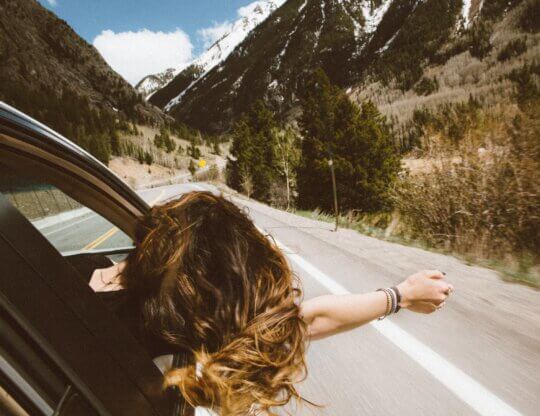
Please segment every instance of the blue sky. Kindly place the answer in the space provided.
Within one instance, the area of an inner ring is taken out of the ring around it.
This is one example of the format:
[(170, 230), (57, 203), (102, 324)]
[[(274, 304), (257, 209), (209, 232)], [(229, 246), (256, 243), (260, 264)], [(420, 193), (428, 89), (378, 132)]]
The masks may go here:
[(133, 84), (143, 76), (183, 62), (188, 62), (196, 56), (221, 33), (221, 29), (228, 23), (237, 19), (237, 10), (255, 0), (113, 0), (39, 0), (41, 4), (48, 8), (71, 25), (77, 33), (90, 43), (94, 44), (113, 68)]

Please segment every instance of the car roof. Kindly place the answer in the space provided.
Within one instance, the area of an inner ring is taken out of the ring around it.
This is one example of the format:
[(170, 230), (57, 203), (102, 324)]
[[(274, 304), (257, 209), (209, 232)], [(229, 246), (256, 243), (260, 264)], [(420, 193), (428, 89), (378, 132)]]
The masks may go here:
[(149, 207), (147, 203), (122, 180), (105, 165), (89, 153), (62, 135), (36, 120), (0, 100), (0, 134), (6, 129), (20, 133), (16, 135), (16, 139), (41, 149), (48, 153), (69, 161), (109, 186), (137, 207), (139, 211), (143, 213), (148, 211)]

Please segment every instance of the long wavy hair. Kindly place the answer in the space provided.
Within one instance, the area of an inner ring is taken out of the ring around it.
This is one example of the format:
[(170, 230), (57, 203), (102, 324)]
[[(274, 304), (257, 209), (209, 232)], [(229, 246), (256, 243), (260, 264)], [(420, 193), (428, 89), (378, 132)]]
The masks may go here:
[(211, 408), (222, 415), (273, 414), (271, 408), (287, 404), (293, 398), (302, 400), (294, 384), (306, 377), (305, 353), (306, 343), (306, 326), (299, 314), (300, 287), (281, 251), (256, 228), (245, 212), (223, 197), (207, 192), (191, 192), (174, 201), (155, 207), (140, 221), (135, 250), (130, 257), (124, 274), (125, 286), (139, 298), (145, 327), (177, 349), (190, 355), (192, 364), (182, 368), (173, 368), (165, 374), (165, 387), (176, 386), (189, 405)]

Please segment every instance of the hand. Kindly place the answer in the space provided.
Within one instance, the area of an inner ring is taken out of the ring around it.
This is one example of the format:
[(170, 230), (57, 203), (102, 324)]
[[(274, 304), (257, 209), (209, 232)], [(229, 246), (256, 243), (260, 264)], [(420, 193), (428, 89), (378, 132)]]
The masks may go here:
[(443, 280), (445, 275), (441, 272), (436, 270), (425, 270), (416, 273), (408, 277), (404, 282), (400, 283), (397, 287), (401, 295), (400, 307), (409, 309), (414, 312), (428, 314), (433, 312), (443, 307), (446, 299), (453, 291), (453, 286)]

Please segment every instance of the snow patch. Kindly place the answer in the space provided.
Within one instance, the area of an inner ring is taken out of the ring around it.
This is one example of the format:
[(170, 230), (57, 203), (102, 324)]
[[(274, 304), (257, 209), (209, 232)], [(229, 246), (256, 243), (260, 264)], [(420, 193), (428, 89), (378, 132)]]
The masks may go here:
[(325, 6), (325, 2), (321, 0), (320, 5), (321, 15), (322, 19), (321, 20), (321, 24), (319, 28), (315, 33), (315, 40), (313, 49), (316, 50), (318, 47), (320, 36), (324, 27), (326, 20)]
[(245, 73), (245, 71), (243, 74), (239, 76), (235, 82), (234, 82), (232, 86), (235, 90), (239, 89), (242, 83)]
[(373, 33), (377, 28), (380, 22), (387, 11), (392, 2), (391, 0), (386, 0), (378, 7), (372, 10), (371, 2), (365, 1), (362, 3), (361, 8), (363, 15), (365, 19), (364, 29), (366, 33)]
[(398, 30), (382, 47), (377, 50), (377, 53), (380, 53), (386, 51), (389, 47), (398, 34), (399, 32)]
[(472, 0), (462, 0), (463, 4), (461, 13), (464, 23), (466, 29), (469, 26), (470, 22), (471, 1)]
[(354, 28), (354, 32), (355, 40), (359, 39), (362, 32), (362, 26), (350, 13), (348, 9), (345, 5), (343, 1), (344, 0), (338, 0), (339, 4), (341, 5), (342, 9), (344, 12), (350, 19), (352, 23)]

